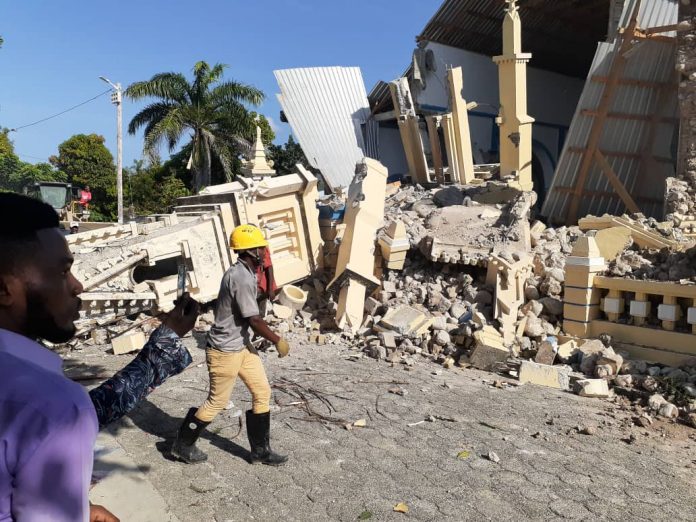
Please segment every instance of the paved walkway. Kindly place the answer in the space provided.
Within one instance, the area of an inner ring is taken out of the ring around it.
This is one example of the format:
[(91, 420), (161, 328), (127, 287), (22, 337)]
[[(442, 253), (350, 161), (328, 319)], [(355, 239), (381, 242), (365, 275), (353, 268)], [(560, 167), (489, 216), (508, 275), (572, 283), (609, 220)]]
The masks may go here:
[[(109, 430), (163, 498), (171, 513), (185, 521), (308, 520), (430, 520), (696, 520), (694, 433), (690, 428), (657, 423), (647, 429), (634, 426), (629, 412), (612, 403), (532, 386), (498, 388), (492, 385), (495, 375), (471, 370), (444, 370), (423, 359), (411, 370), (368, 359), (348, 360), (353, 351), (335, 346), (298, 345), (291, 357), (280, 361), (275, 354), (265, 355), (270, 379), (275, 383), (274, 400), (281, 405), (272, 415), (272, 441), (276, 450), (292, 454), (289, 464), (280, 468), (248, 465), (245, 460), (248, 444), (233, 410), (224, 412), (204, 435), (199, 446), (210, 455), (209, 462), (192, 467), (164, 457), (176, 429), (189, 406), (198, 405), (206, 397), (207, 377), (203, 353), (190, 338), (195, 361), (193, 367), (164, 385), (126, 419)], [(129, 358), (91, 357), (90, 367), (121, 367)], [(232, 397), (241, 410), (249, 408), (250, 396), (239, 382)], [(366, 427), (347, 430), (341, 424), (365, 418)], [(392, 508), (401, 501), (409, 507), (408, 515), (394, 512)], [(596, 426), (595, 435), (578, 434), (577, 427)], [(311, 416), (303, 409), (303, 394), (309, 401)], [(319, 423), (316, 414), (331, 418), (330, 422)], [(155, 520), (173, 520), (165, 511)], [(488, 458), (491, 451), (501, 459), (496, 463)], [(637, 438), (631, 445), (623, 440), (633, 434)]]

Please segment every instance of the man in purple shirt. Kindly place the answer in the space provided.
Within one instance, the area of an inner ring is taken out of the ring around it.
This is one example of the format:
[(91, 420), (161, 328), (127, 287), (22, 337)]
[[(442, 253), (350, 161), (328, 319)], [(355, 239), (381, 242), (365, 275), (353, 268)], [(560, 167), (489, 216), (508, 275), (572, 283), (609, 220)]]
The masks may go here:
[(75, 333), (74, 321), (79, 317), (81, 285), (70, 272), (73, 259), (59, 227), (58, 217), (52, 207), (36, 200), (13, 194), (0, 194), (0, 349), (0, 495), (0, 521), (59, 522), (97, 520), (109, 522), (119, 520), (103, 508), (94, 505), (91, 515), (88, 494), (91, 478), (94, 443), (98, 429), (94, 407), (83, 387), (63, 377), (61, 358), (35, 342), (38, 338), (56, 343), (67, 342)]
[(93, 447), (98, 428), (96, 407), (100, 411), (105, 422), (121, 416), (134, 407), (139, 399), (169, 376), (181, 372), (190, 362), (190, 356), (179, 339), (194, 326), (199, 311), (198, 304), (186, 294), (164, 319), (146, 346), (144, 361), (139, 357), (100, 387), (98, 397), (91, 400), (84, 389), (63, 376), (61, 358), (37, 343), (37, 338), (56, 343), (67, 342), (75, 333), (74, 321), (79, 317), (81, 285), (70, 272), (73, 259), (59, 226), (58, 217), (52, 207), (39, 201), (14, 194), (0, 193), (0, 522), (119, 522), (117, 517), (101, 506), (90, 505), (88, 500), (93, 458)]

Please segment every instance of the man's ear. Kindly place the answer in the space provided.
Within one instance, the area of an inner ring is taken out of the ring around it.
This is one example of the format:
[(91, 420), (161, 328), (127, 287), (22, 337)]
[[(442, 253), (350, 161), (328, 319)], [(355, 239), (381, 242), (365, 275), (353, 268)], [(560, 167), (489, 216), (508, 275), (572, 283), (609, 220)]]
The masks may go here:
[(9, 308), (16, 304), (22, 292), (22, 283), (18, 277), (10, 274), (0, 274), (0, 307)]

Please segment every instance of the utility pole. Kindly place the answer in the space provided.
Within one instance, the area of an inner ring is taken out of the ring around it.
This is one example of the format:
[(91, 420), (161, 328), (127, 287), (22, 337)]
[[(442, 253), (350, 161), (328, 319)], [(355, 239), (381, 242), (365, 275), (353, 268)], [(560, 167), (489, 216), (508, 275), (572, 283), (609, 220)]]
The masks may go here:
[(117, 107), (117, 202), (118, 224), (123, 224), (124, 220), (123, 215), (123, 194), (122, 171), (122, 88), (120, 83), (115, 84), (101, 75), (99, 78), (109, 84), (114, 90), (111, 95), (111, 102)]

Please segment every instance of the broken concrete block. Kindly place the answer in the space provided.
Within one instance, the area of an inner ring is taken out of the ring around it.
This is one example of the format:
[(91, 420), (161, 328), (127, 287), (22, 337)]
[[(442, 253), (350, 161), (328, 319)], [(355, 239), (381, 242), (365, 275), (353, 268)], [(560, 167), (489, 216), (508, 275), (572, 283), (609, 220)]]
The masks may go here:
[(612, 371), (611, 375), (617, 375), (623, 364), (623, 357), (615, 353), (613, 349), (607, 348), (600, 354), (596, 362), (597, 366), (603, 365), (607, 365), (611, 367)]
[(595, 397), (600, 398), (609, 396), (609, 390), (607, 381), (603, 379), (581, 379), (576, 382), (576, 391), (580, 396), (589, 397)]
[(435, 333), (434, 340), (435, 344), (441, 346), (445, 346), (451, 342), (451, 338), (449, 333), (445, 330), (437, 330)]
[(382, 287), (383, 291), (393, 294), (397, 291), (397, 288), (395, 283), (391, 281), (385, 280), (386, 281), (382, 281)]
[(366, 312), (370, 315), (375, 315), (375, 313), (382, 303), (376, 299), (372, 297), (368, 297), (365, 302), (365, 306), (364, 308)]
[(541, 364), (530, 361), (522, 361), (520, 366), (519, 375), (519, 379), (520, 383), (529, 383), (564, 390), (569, 390), (571, 368), (566, 366), (556, 366)]
[(364, 158), (356, 164), (355, 176), (349, 188), (344, 219), (346, 230), (343, 240), (340, 245), (334, 279), (327, 285), (328, 290), (334, 286), (340, 288), (336, 319), (337, 326), (342, 329), (347, 327), (356, 334), (362, 323), (365, 296), (381, 283), (374, 275), (375, 267), (375, 238), (377, 231), (381, 226), (384, 215), (384, 203), (386, 186), (387, 170), (381, 163), (370, 158)]
[(433, 330), (446, 330), (447, 328), (447, 317), (443, 316), (436, 316), (433, 318), (433, 322), (432, 326)]
[(598, 359), (601, 354), (606, 349), (601, 341), (595, 339), (587, 341), (577, 349), (581, 352), (580, 371), (587, 375), (593, 375), (595, 366)]
[(558, 346), (557, 353), (560, 358), (564, 359), (568, 359), (575, 354), (578, 349), (578, 343), (574, 340), (570, 340)]
[(394, 333), (390, 332), (380, 332), (379, 335), (382, 344), (385, 348), (392, 349), (396, 349), (396, 337)]
[(91, 333), (91, 337), (93, 341), (96, 345), (103, 345), (107, 343), (108, 339), (107, 334), (105, 330), (99, 328), (95, 328)]
[(386, 230), (386, 235), (382, 235), (377, 239), (385, 262), (386, 268), (394, 270), (401, 270), (404, 265), (407, 253), (410, 247), (409, 239), (403, 222), (399, 221), (392, 221)]
[(545, 339), (539, 346), (539, 348), (535, 357), (535, 362), (540, 363), (538, 364), (552, 365), (556, 355), (555, 349), (555, 344)]
[(115, 355), (119, 355), (141, 350), (146, 341), (144, 333), (141, 331), (133, 331), (111, 339), (113, 352)]
[(617, 226), (599, 230), (594, 237), (601, 256), (608, 262), (614, 260), (621, 253), (633, 243), (632, 232), (628, 228)]
[(675, 418), (679, 416), (679, 410), (674, 404), (667, 402), (661, 406), (658, 412), (660, 416), (668, 418)]
[(318, 333), (313, 333), (309, 335), (309, 339), (310, 343), (313, 343), (321, 345), (326, 344), (326, 336)]
[(524, 328), (524, 334), (529, 337), (542, 337), (545, 333), (545, 329), (543, 323), (539, 318), (529, 313), (525, 316), (526, 320)]
[(431, 325), (433, 320), (429, 315), (407, 305), (403, 305), (398, 307), (389, 309), (380, 322), (380, 326), (388, 330), (394, 331), (402, 335), (413, 336), (423, 335), (428, 330)]
[(658, 411), (663, 405), (667, 403), (667, 400), (660, 394), (655, 393), (648, 398), (648, 406), (651, 410)]
[(281, 319), (287, 319), (291, 318), (294, 314), (295, 310), (292, 308), (279, 303), (273, 303), (273, 314), (277, 317)]
[(475, 344), (470, 356), (470, 361), (471, 365), (477, 368), (485, 370), (493, 369), (498, 363), (505, 362), (510, 354), (509, 350), (503, 343), (503, 338), (496, 330), (489, 326), (485, 326), (482, 330), (478, 331), (473, 334)]

